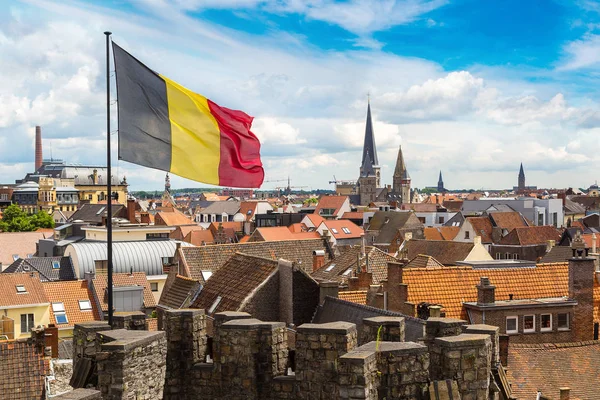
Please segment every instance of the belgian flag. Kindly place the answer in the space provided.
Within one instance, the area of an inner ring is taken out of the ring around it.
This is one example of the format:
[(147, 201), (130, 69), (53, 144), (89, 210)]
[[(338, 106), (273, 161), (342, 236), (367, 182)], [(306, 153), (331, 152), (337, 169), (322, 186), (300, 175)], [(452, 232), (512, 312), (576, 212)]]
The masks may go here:
[(119, 159), (152, 168), (168, 171), (186, 178), (214, 185), (245, 188), (260, 188), (265, 175), (260, 158), (260, 142), (251, 131), (252, 117), (243, 112), (222, 107), (204, 97), (153, 71), (113, 42), (113, 52), (116, 71), (119, 136)]

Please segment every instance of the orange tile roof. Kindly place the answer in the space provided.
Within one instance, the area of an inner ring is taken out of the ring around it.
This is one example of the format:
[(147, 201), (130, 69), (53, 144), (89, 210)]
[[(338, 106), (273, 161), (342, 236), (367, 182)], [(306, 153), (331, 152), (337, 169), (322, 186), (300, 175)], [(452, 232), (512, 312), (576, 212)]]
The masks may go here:
[(443, 238), (443, 240), (453, 240), (456, 236), (460, 230), (460, 227), (447, 226), (443, 226), (438, 228)]
[(492, 243), (492, 233), (493, 227), (489, 217), (485, 216), (486, 217), (467, 217), (466, 220), (470, 222), (476, 235), (481, 237), (482, 243)]
[(190, 225), (184, 226), (186, 225), (182, 226), (177, 226), (175, 230), (171, 232), (169, 236), (171, 239), (180, 240), (184, 240), (185, 237), (191, 232), (197, 230), (201, 230), (205, 229), (200, 226), (194, 225)]
[(253, 201), (242, 201), (240, 204), (240, 208), (239, 213), (241, 213), (246, 219), (246, 221), (250, 221), (254, 215), (255, 214), (258, 203), (259, 202)]
[(161, 211), (156, 213), (155, 218), (155, 224), (158, 225), (172, 226), (187, 225), (195, 225), (197, 224), (181, 212), (177, 210), (173, 209), (173, 211)]
[(489, 277), (492, 284), (496, 286), (495, 296), (497, 300), (509, 300), (509, 294), (513, 294), (515, 300), (560, 297), (568, 295), (568, 263), (557, 263), (553, 264), (539, 264), (534, 268), (483, 269), (466, 266), (455, 267), (407, 268), (403, 270), (402, 282), (408, 284), (408, 301), (417, 304), (424, 302), (442, 305), (447, 317), (466, 319), (466, 314), (461, 303), (477, 300), (477, 291), (476, 286), (479, 282), (481, 277)]
[(424, 268), (439, 267), (443, 267), (443, 265), (433, 257), (427, 255), (419, 254), (409, 262), (406, 266), (406, 268)]
[(202, 230), (194, 230), (188, 233), (184, 239), (184, 241), (192, 244), (198, 246), (214, 243), (214, 237), (212, 232), (209, 230), (200, 229)]
[(314, 226), (314, 227), (318, 227), (324, 220), (324, 218), (319, 215), (315, 214), (306, 214), (305, 218), (308, 218), (310, 221)]
[(297, 233), (301, 232), (305, 232), (309, 229), (308, 228), (304, 223), (296, 223), (291, 225), (287, 228), (292, 232)]
[[(359, 238), (364, 234), (364, 230), (351, 221), (349, 220), (324, 220), (322, 223), (329, 231), (332, 236), (336, 239)], [(348, 229), (349, 233), (345, 232), (343, 228)]]
[(558, 230), (552, 226), (532, 226), (528, 227), (515, 228), (507, 235), (501, 239), (499, 243), (506, 245), (524, 245), (545, 244), (549, 240), (553, 240), (557, 242), (560, 240), (561, 236)]
[(320, 234), (316, 231), (310, 232), (303, 232), (295, 233), (291, 231), (286, 227), (262, 227), (256, 229), (254, 235), (260, 235), (264, 241), (294, 240), (301, 239), (305, 239), (320, 238)]
[(435, 227), (425, 227), (424, 230), (424, 236), (426, 240), (444, 240), (444, 239), (440, 231)]
[[(114, 286), (143, 286), (144, 308), (151, 308), (156, 307), (156, 301), (151, 291), (150, 285), (144, 272), (134, 272), (133, 274), (125, 273), (117, 273), (113, 274), (113, 282)], [(103, 311), (108, 311), (108, 306), (106, 293), (107, 283), (107, 278), (105, 275), (97, 274), (93, 281), (93, 286)]]
[(249, 235), (246, 235), (240, 239), (239, 242), (240, 243), (244, 243), (248, 242), (248, 241), (250, 237)]
[(360, 211), (355, 211), (357, 212), (346, 212), (342, 215), (341, 219), (363, 219), (364, 212)]
[(346, 196), (322, 196), (317, 204), (313, 213), (319, 216), (322, 209), (334, 209), (333, 215), (337, 215), (340, 209), (349, 198)]
[(359, 304), (366, 305), (367, 303), (367, 290), (360, 290), (356, 291), (342, 291), (337, 294), (339, 299)]
[[(56, 324), (59, 328), (64, 327), (72, 327), (74, 324), (88, 321), (100, 320), (98, 309), (92, 293), (85, 280), (79, 281), (69, 281), (47, 282), (41, 283), (50, 303), (62, 302), (64, 306), (68, 322), (67, 324), (57, 324), (53, 310), (50, 306), (50, 323)], [(92, 307), (90, 311), (82, 311), (79, 306), (79, 300), (89, 300)]]
[[(0, 308), (11, 306), (42, 304), (48, 303), (48, 299), (42, 285), (38, 273), (4, 273), (0, 275)], [(25, 289), (26, 293), (17, 293), (16, 287), (22, 285)]]
[(497, 227), (510, 231), (517, 227), (524, 227), (528, 226), (524, 219), (519, 212), (493, 212), (489, 214), (491, 219)]
[(36, 245), (40, 239), (51, 238), (53, 235), (53, 231), (51, 232), (0, 232), (0, 262), (5, 268), (14, 262), (13, 255), (17, 255), (22, 258), (26, 258), (28, 254), (36, 255)]

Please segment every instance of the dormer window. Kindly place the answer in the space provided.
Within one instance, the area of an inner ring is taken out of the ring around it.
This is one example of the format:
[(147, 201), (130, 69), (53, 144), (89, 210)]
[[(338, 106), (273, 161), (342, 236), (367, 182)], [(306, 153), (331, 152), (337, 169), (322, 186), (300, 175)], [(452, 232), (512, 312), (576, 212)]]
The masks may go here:
[(14, 254), (12, 255), (13, 261), (15, 261), (19, 259), (19, 255), (18, 254)]
[(465, 237), (465, 239), (469, 239), (470, 237), (470, 233), (469, 231), (465, 231), (464, 239)]
[(27, 291), (24, 285), (16, 285), (16, 290), (18, 294), (22, 294), (27, 293)]
[(57, 261), (52, 261), (52, 268), (55, 269), (60, 269), (60, 263)]

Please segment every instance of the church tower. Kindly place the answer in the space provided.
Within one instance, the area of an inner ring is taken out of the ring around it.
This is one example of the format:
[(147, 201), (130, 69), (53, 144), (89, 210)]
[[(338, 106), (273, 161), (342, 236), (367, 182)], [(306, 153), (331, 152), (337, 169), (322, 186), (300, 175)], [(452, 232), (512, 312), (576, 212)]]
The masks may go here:
[(394, 172), (393, 179), (393, 193), (400, 194), (402, 203), (411, 203), (411, 197), (410, 195), (411, 191), (411, 179), (406, 168), (401, 147), (400, 145), (398, 152), (397, 160)]
[(440, 170), (439, 177), (437, 187), (438, 192), (443, 192), (445, 191), (444, 184), (442, 176), (442, 172)]
[(361, 172), (358, 181), (358, 190), (360, 197), (360, 205), (367, 205), (376, 200), (377, 185), (376, 185), (378, 177), (374, 169), (370, 156), (369, 152), (367, 150), (366, 156), (360, 169)]
[(370, 161), (368, 163), (372, 169), (376, 179), (376, 187), (381, 187), (380, 176), (380, 169), (378, 161), (376, 146), (374, 136), (370, 106), (370, 99), (368, 102), (367, 116), (362, 158), (361, 162), (360, 175), (361, 178), (364, 173), (364, 169), (367, 165), (366, 164), (366, 158), (369, 157)]
[(520, 191), (525, 190), (525, 176), (523, 166), (521, 162), (520, 169), (518, 179), (518, 190)]

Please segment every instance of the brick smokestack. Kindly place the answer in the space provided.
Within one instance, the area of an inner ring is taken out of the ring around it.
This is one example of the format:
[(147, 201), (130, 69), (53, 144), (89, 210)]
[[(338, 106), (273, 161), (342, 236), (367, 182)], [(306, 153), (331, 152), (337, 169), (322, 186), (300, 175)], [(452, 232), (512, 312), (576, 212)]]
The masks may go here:
[(35, 170), (37, 171), (42, 165), (43, 156), (42, 147), (42, 143), (41, 128), (40, 126), (36, 126), (35, 141)]

